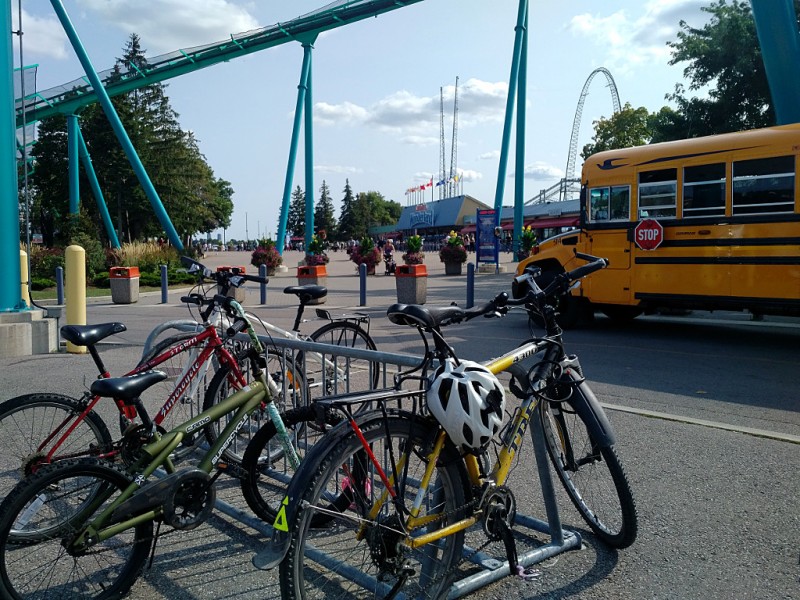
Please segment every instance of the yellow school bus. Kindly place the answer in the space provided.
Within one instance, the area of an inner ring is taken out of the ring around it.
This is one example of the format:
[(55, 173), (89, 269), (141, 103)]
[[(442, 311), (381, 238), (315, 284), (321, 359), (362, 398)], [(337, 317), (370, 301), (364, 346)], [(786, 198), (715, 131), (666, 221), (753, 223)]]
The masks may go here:
[[(610, 259), (609, 267), (588, 277), (560, 306), (562, 324), (569, 326), (594, 309), (616, 319), (630, 319), (640, 314), (666, 308), (751, 311), (754, 315), (769, 314), (800, 315), (800, 184), (797, 177), (800, 153), (800, 123), (761, 129), (601, 152), (586, 159), (582, 171), (580, 229), (551, 238), (540, 245), (538, 253), (519, 263), (517, 273), (534, 264), (550, 275), (580, 265), (573, 252), (577, 251)], [(518, 298), (525, 290), (512, 289)]]

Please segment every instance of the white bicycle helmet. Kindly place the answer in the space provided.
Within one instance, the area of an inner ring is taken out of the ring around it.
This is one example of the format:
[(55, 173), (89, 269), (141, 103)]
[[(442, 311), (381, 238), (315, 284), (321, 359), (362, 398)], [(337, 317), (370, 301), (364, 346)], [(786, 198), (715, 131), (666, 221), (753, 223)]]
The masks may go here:
[(452, 441), (457, 445), (472, 449), (482, 449), (500, 429), (503, 421), (505, 402), (504, 389), (494, 374), (480, 364), (470, 361), (462, 361), (458, 366), (453, 359), (448, 359), (433, 374), (430, 387), (427, 393), (427, 403), (431, 412), (447, 432)]

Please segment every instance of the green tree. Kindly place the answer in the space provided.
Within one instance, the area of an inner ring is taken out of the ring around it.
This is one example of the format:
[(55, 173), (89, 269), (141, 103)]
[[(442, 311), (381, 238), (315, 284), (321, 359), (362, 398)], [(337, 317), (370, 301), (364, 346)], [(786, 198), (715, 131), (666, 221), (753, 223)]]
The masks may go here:
[(595, 153), (606, 150), (647, 144), (650, 140), (651, 134), (648, 124), (649, 113), (645, 107), (634, 108), (627, 102), (622, 109), (607, 119), (603, 118), (594, 122), (595, 133), (591, 143), (585, 145), (581, 153), (584, 159)]
[[(677, 111), (682, 117), (683, 137), (693, 137), (762, 127), (774, 124), (775, 116), (755, 26), (749, 2), (742, 0), (717, 0), (702, 9), (712, 17), (702, 28), (693, 28), (681, 20), (677, 40), (668, 44), (672, 52), (671, 64), (688, 63), (683, 72), (685, 79), (689, 81), (688, 89), (682, 84), (677, 84), (673, 93), (667, 97), (677, 105)], [(689, 92), (696, 92), (707, 89), (707, 97), (689, 96)], [(800, 15), (800, 0), (794, 0), (795, 10)]]
[(304, 236), (305, 230), (305, 195), (299, 184), (291, 195), (287, 223), (287, 234), (291, 236)]
[(314, 222), (316, 231), (325, 230), (329, 239), (334, 239), (336, 235), (336, 230), (337, 224), (334, 212), (334, 206), (327, 183), (323, 180), (320, 190), (320, 196), (315, 207), (314, 214)]
[(343, 191), (344, 195), (342, 201), (342, 207), (338, 227), (338, 239), (342, 241), (361, 239), (357, 234), (357, 222), (354, 210), (355, 199), (348, 179)]

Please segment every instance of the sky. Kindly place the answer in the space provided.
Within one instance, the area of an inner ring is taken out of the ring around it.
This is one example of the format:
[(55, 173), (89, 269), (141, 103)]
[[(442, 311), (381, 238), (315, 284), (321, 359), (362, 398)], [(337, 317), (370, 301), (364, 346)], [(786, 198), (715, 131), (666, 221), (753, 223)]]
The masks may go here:
[[(355, 192), (378, 191), (387, 199), (409, 204), (406, 191), (440, 175), (440, 93), (444, 95), (446, 172), (451, 170), (454, 87), (458, 77), (457, 170), (463, 182), (463, 191), (492, 207), (500, 187), (504, 205), (514, 205), (514, 134), (505, 174), (498, 170), (519, 0), (424, 0), (416, 4), (320, 34), (313, 47), (314, 199), (325, 180), (338, 213), (347, 180)], [(565, 177), (571, 132), (581, 91), (591, 72), (602, 66), (611, 72), (622, 103), (655, 111), (670, 103), (664, 98), (682, 81), (685, 64), (670, 66), (667, 41), (674, 41), (681, 21), (700, 28), (709, 18), (700, 8), (711, 0), (531, 0), (529, 10), (524, 193), (525, 201)], [(227, 240), (275, 236), (285, 181), (303, 51), (300, 43), (292, 42), (168, 80), (166, 92), (184, 130), (192, 131), (216, 176), (232, 183), (235, 207), (231, 226), (223, 234)], [(64, 5), (97, 72), (112, 67), (131, 33), (139, 34), (147, 57), (227, 39), (233, 34), (287, 21), (326, 5), (325, 0), (64, 0)], [(41, 91), (84, 75), (49, 1), (22, 0), (23, 55), (26, 65), (38, 63), (37, 88)], [(580, 175), (580, 150), (593, 136), (593, 122), (614, 112), (605, 76), (593, 78), (581, 115), (575, 176)], [(302, 135), (291, 189), (305, 186)], [(16, 25), (18, 0), (10, 0)], [(20, 60), (16, 36), (14, 54)]]

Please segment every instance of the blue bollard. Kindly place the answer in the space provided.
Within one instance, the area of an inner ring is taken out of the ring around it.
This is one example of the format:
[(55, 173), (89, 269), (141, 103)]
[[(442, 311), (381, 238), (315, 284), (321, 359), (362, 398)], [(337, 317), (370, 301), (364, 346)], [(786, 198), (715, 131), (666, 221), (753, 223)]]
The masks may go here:
[(168, 284), (167, 265), (160, 265), (161, 285), (161, 304), (168, 304)]
[(474, 305), (474, 294), (475, 272), (475, 267), (474, 263), (469, 262), (467, 268), (467, 289), (466, 308), (472, 308)]
[(57, 305), (65, 305), (64, 294), (64, 271), (63, 267), (58, 266), (60, 267), (56, 267), (55, 274), (56, 279), (57, 297)]
[(361, 263), (358, 268), (359, 268), (360, 286), (360, 302), (359, 306), (366, 306), (366, 292), (367, 270), (367, 264)]
[[(267, 287), (266, 283), (260, 283), (260, 303), (264, 306), (267, 302)], [(259, 266), (259, 277), (266, 279), (267, 277), (267, 265), (263, 264)]]

